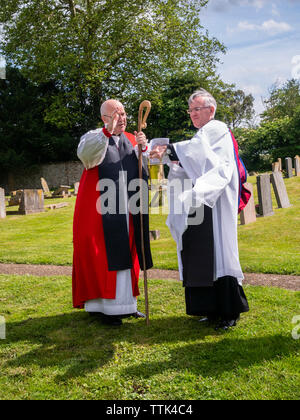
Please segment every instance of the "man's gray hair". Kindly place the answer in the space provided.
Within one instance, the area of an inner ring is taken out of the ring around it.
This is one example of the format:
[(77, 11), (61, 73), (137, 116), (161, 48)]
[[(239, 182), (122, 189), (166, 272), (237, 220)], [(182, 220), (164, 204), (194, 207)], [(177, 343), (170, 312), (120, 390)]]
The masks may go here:
[(197, 97), (201, 97), (205, 99), (205, 105), (208, 106), (213, 106), (216, 113), (217, 107), (217, 103), (213, 96), (208, 92), (204, 89), (201, 88), (193, 93), (190, 97), (188, 101), (189, 106), (193, 100)]

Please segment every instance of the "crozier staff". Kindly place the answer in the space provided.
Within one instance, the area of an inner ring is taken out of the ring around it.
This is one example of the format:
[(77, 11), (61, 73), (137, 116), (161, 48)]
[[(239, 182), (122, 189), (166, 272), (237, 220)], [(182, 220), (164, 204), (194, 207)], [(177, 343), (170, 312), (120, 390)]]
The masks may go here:
[[(105, 323), (111, 325), (122, 325), (122, 318), (129, 316), (144, 317), (146, 316), (137, 310), (137, 297), (139, 293), (138, 283), (140, 267), (144, 269), (152, 268), (152, 261), (149, 236), (149, 221), (147, 213), (143, 215), (145, 261), (146, 267), (143, 266), (143, 261), (141, 247), (140, 214), (131, 214), (128, 209), (128, 200), (134, 192), (128, 190), (128, 186), (131, 181), (139, 178), (138, 169), (138, 145), (141, 145), (143, 153), (147, 152), (147, 141), (144, 133), (140, 132), (135, 135), (125, 132), (127, 122), (126, 115), (123, 105), (118, 101), (110, 99), (101, 105), (101, 118), (105, 125), (103, 129), (92, 130), (82, 136), (78, 148), (78, 156), (85, 168), (82, 175), (75, 208), (73, 235), (74, 251), (72, 280), (73, 284), (73, 306), (77, 308), (83, 308), (88, 312), (98, 317)], [(109, 213), (103, 214), (97, 210), (97, 203), (102, 194), (98, 187), (99, 181), (110, 179), (115, 184), (116, 198), (116, 214)], [(143, 178), (147, 181), (146, 169), (143, 169)], [(126, 208), (124, 214), (119, 210)]]

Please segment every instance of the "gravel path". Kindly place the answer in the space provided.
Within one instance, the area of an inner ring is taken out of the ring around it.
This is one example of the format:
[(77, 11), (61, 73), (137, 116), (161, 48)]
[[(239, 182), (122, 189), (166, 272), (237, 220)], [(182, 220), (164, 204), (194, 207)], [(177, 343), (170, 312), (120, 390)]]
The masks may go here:
[[(33, 265), (19, 264), (0, 264), (0, 274), (15, 275), (53, 276), (59, 276), (61, 275), (72, 276), (72, 267), (70, 266)], [(300, 276), (295, 276), (271, 274), (249, 273), (244, 273), (245, 277), (244, 284), (277, 287), (296, 291), (300, 291)], [(177, 271), (153, 269), (147, 271), (149, 279), (153, 278), (162, 279), (174, 279), (179, 280), (179, 276)], [(141, 278), (143, 277), (143, 273), (141, 271)]]

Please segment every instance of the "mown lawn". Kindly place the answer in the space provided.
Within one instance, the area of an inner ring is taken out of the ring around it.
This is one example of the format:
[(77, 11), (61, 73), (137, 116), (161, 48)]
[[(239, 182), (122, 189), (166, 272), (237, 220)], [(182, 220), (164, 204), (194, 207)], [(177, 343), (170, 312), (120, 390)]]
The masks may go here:
[[(278, 209), (273, 193), (274, 216), (263, 218), (258, 218), (256, 223), (245, 226), (239, 226), (238, 232), (239, 240), (240, 258), (243, 270), (247, 272), (254, 272), (288, 274), (300, 275), (300, 177), (285, 180), (292, 207), (285, 209)], [(0, 262), (11, 263), (72, 265), (72, 221), (75, 202), (75, 197), (62, 200), (70, 203), (69, 207), (48, 211), (42, 214), (25, 216), (8, 215), (6, 219), (0, 220)], [(155, 267), (163, 269), (177, 269), (177, 257), (175, 244), (165, 223), (166, 215), (152, 214), (150, 218), (151, 229), (160, 229), (162, 239), (152, 242), (152, 248)], [(250, 182), (255, 183), (257, 178), (251, 177)], [(47, 200), (47, 203), (53, 203), (53, 200)], [(255, 187), (255, 201), (257, 202), (256, 191)]]
[[(6, 340), (0, 340), (0, 399), (95, 399), (106, 400), (197, 399), (279, 399), (298, 400), (300, 396), (300, 368), (299, 364), (300, 340), (293, 339), (292, 332), (298, 326), (291, 322), (300, 314), (299, 293), (280, 289), (245, 286), (251, 310), (248, 314), (243, 314), (238, 326), (228, 332), (216, 332), (211, 328), (200, 325), (196, 318), (185, 316), (183, 289), (179, 281), (151, 280), (149, 285), (150, 311), (150, 324), (148, 328), (144, 320), (126, 319), (122, 327), (111, 329), (90, 318), (85, 312), (72, 309), (71, 300), (71, 280), (67, 277), (2, 276), (0, 278), (0, 315), (6, 320)], [(143, 310), (143, 287), (138, 309)]]

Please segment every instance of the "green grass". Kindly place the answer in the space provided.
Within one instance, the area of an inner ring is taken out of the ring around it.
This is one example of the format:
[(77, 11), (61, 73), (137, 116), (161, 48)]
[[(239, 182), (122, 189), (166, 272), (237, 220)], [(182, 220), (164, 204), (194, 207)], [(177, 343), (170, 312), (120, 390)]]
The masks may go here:
[[(285, 209), (278, 209), (273, 193), (274, 216), (263, 218), (258, 218), (256, 223), (245, 226), (239, 226), (238, 232), (239, 240), (240, 258), (243, 270), (247, 272), (254, 272), (288, 274), (300, 275), (300, 177), (285, 180), (292, 207)], [(75, 202), (75, 197), (62, 200), (70, 202), (70, 206), (62, 209), (48, 211), (45, 213), (36, 215), (20, 216), (9, 215), (6, 219), (0, 220), (0, 262), (12, 263), (72, 265), (72, 221)], [(152, 242), (153, 259), (155, 267), (163, 269), (177, 269), (177, 256), (175, 244), (165, 223), (167, 215), (150, 215), (151, 229), (159, 229), (161, 233), (161, 240)], [(251, 177), (250, 182), (255, 183), (255, 177)], [(257, 202), (256, 191), (255, 187), (255, 201)], [(46, 200), (51, 204), (54, 200)]]
[[(300, 396), (300, 376), (299, 363), (300, 341), (292, 339), (293, 318), (300, 314), (300, 293), (278, 289), (246, 286), (245, 290), (251, 309), (249, 313), (243, 314), (238, 326), (226, 333), (216, 332), (211, 328), (200, 325), (196, 318), (185, 316), (184, 290), (179, 282), (173, 281), (151, 280), (149, 284), (150, 312), (150, 327), (141, 319), (127, 319), (121, 328), (111, 329), (90, 318), (85, 312), (72, 309), (71, 298), (71, 279), (66, 277), (1, 276), (0, 278), (0, 316), (5, 317), (7, 335), (5, 340), (0, 340), (0, 399), (134, 399), (139, 400), (157, 399), (283, 399), (298, 400)], [(143, 292), (139, 300), (139, 309), (144, 310)]]

